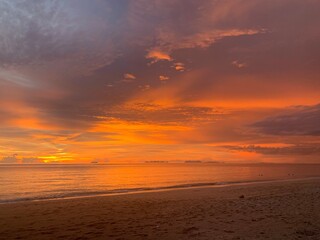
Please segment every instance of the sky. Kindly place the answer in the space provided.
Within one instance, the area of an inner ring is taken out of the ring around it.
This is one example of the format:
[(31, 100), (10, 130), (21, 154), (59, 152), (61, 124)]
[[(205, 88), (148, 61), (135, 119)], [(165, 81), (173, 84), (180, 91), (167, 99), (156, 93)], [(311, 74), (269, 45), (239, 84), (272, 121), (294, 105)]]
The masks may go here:
[(316, 0), (116, 0), (34, 0), (0, 0), (0, 163), (103, 162), (183, 161), (188, 160), (219, 161), (225, 162), (320, 163), (320, 2)]

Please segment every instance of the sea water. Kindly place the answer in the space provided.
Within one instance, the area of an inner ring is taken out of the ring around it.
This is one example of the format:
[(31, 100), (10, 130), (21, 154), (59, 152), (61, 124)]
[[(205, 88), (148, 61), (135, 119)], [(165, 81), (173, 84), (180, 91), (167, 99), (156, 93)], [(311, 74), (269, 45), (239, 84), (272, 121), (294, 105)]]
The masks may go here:
[(79, 197), (109, 194), (114, 194), (153, 190), (166, 189), (182, 188), (198, 186), (220, 186), (234, 184), (253, 182), (316, 177), (320, 177), (320, 165), (312, 164), (231, 164), (197, 163), (146, 163), (144, 164), (121, 164), (117, 165), (107, 164), (84, 164), (80, 165), (52, 164), (24, 165), (0, 165), (0, 203), (23, 201)]

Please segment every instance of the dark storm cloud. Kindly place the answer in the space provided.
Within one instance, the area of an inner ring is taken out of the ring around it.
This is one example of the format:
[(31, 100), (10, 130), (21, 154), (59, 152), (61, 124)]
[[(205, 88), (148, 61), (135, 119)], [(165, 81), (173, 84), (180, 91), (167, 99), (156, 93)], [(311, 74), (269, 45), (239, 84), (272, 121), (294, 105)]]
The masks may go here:
[(277, 135), (281, 136), (282, 135), (286, 136), (287, 135), (301, 135), (316, 136), (320, 136), (320, 105), (316, 105), (314, 106), (303, 107), (298, 107), (294, 110), (291, 110), (290, 113), (285, 114), (267, 118), (261, 121), (254, 123), (252, 126), (256, 128), (261, 132), (266, 134)]

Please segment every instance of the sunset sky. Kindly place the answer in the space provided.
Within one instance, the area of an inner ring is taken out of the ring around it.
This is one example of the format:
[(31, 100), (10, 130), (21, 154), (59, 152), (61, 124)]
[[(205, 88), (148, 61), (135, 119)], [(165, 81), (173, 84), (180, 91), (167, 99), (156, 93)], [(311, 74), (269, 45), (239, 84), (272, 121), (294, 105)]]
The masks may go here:
[(149, 160), (164, 160), (173, 161), (196, 160), (232, 162), (285, 162), (320, 163), (320, 0), (81, 0), (59, 1), (0, 0), (0, 163), (79, 162), (139, 162)]

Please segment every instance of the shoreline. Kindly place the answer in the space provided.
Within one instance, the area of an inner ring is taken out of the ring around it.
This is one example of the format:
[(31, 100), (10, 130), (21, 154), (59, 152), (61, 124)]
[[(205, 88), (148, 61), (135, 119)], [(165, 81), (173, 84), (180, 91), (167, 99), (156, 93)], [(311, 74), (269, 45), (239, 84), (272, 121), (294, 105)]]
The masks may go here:
[(144, 239), (166, 239), (170, 240), (183, 239), (198, 239), (202, 240), (217, 239), (235, 240), (278, 239), (286, 240), (297, 239), (307, 239), (316, 240), (320, 239), (320, 180), (320, 178), (291, 181), (272, 182), (261, 184), (234, 185), (229, 187), (205, 187), (181, 189), (172, 191), (147, 192), (136, 194), (128, 194), (109, 196), (100, 196), (89, 198), (66, 199), (55, 201), (22, 202), (8, 205), (0, 205), (0, 239), (10, 240), (15, 239), (64, 239), (68, 240), (85, 239), (137, 240)]
[(7, 205), (23, 203), (34, 202), (43, 202), (60, 201), (72, 199), (78, 199), (95, 198), (102, 197), (127, 195), (136, 194), (151, 193), (171, 191), (181, 190), (209, 188), (220, 188), (238, 186), (254, 185), (274, 183), (302, 181), (307, 180), (315, 180), (320, 179), (320, 176), (316, 176), (312, 177), (297, 178), (285, 179), (260, 180), (232, 182), (228, 182), (224, 183), (220, 182), (214, 183), (201, 183), (185, 184), (169, 186), (150, 188), (142, 188), (135, 191), (135, 188), (129, 189), (120, 189), (110, 190), (110, 192), (100, 193), (96, 194), (96, 193), (85, 195), (58, 197), (51, 198), (19, 200), (13, 201), (6, 201), (0, 202), (0, 206), (3, 205)]

